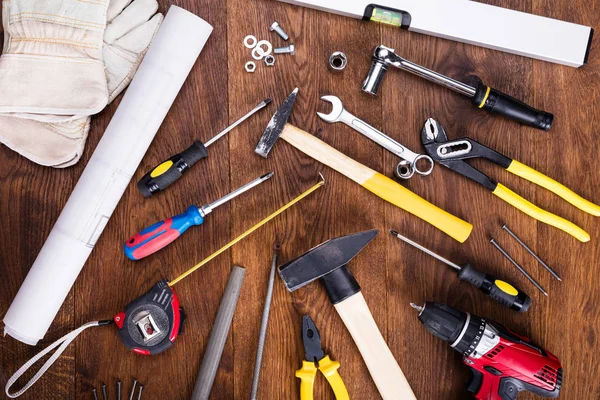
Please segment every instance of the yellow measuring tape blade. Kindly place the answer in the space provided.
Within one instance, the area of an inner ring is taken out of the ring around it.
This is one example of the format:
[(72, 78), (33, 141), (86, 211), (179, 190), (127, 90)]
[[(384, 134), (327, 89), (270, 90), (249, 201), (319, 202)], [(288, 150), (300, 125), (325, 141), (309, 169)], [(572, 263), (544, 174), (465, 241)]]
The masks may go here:
[(234, 245), (239, 242), (264, 225), (315, 191), (324, 185), (324, 181), (321, 181), (298, 196), (271, 214), (239, 236), (225, 245), (205, 259), (200, 262), (191, 268), (169, 283), (171, 287), (195, 271), (203, 266)]

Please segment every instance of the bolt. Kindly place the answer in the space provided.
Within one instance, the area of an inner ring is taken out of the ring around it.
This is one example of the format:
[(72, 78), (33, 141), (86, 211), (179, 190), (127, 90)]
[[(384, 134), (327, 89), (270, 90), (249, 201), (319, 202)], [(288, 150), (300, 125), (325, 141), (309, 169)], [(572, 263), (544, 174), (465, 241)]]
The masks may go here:
[(275, 48), (274, 51), (275, 54), (289, 54), (294, 55), (295, 53), (295, 47), (293, 44), (289, 45), (290, 46), (279, 48)]
[(275, 31), (283, 40), (287, 41), (289, 38), (288, 34), (284, 31), (278, 23), (279, 22), (274, 22), (269, 28), (269, 29), (271, 32)]

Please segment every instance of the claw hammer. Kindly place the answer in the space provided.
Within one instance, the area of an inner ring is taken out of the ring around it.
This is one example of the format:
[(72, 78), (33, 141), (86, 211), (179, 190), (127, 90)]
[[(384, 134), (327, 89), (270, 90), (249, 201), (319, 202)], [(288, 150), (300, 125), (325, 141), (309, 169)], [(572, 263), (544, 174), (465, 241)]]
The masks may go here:
[(267, 126), (255, 150), (256, 153), (266, 158), (278, 139), (281, 138), (305, 154), (337, 171), (356, 182), (379, 197), (416, 216), (436, 227), (461, 243), (468, 238), (472, 229), (471, 224), (453, 215), (429, 202), (386, 176), (354, 160), (312, 135), (286, 122), (290, 116), (298, 91), (297, 87), (278, 109)]

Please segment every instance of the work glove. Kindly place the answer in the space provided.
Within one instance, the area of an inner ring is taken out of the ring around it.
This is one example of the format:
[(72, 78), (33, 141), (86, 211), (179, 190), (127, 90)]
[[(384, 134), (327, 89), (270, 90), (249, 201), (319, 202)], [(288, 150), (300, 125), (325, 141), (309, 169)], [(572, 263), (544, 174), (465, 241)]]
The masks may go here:
[[(163, 19), (162, 14), (155, 14), (159, 6), (155, 0), (111, 0), (107, 12), (108, 22), (104, 35), (102, 52), (104, 88), (109, 103), (124, 90), (131, 81)], [(0, 141), (10, 148), (38, 164), (60, 168), (75, 164), (82, 155), (90, 125), (90, 114), (72, 115), (12, 113), (0, 115)], [(86, 89), (78, 88), (77, 93)]]

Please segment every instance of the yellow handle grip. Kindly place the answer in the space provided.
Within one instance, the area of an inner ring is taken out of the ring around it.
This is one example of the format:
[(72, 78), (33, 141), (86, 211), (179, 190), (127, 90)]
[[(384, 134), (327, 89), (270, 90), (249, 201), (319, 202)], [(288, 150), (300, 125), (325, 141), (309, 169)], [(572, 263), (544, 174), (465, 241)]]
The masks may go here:
[(301, 400), (313, 400), (313, 389), (315, 377), (317, 369), (313, 362), (303, 361), (302, 368), (296, 371), (295, 375), (301, 380), (300, 392), (300, 396)]
[(349, 395), (344, 383), (340, 375), (337, 371), (340, 367), (340, 363), (336, 361), (332, 361), (329, 356), (325, 356), (323, 359), (319, 360), (319, 369), (327, 379), (333, 390), (337, 400), (349, 400)]
[(593, 203), (580, 196), (562, 184), (530, 167), (515, 160), (513, 160), (507, 169), (508, 171), (529, 181), (551, 191), (576, 207), (594, 216), (600, 216), (600, 206)]
[(468, 238), (472, 230), (473, 226), (469, 223), (455, 216), (432, 204), (384, 175), (376, 172), (372, 177), (366, 180), (362, 185), (363, 187), (385, 200), (399, 207), (420, 218), (441, 230), (456, 240), (462, 243)]
[(503, 185), (499, 183), (493, 193), (498, 197), (517, 208), (526, 214), (542, 222), (560, 229), (576, 238), (582, 242), (586, 242), (590, 240), (589, 234), (579, 227), (571, 222), (565, 219), (551, 213), (536, 206), (512, 191)]

